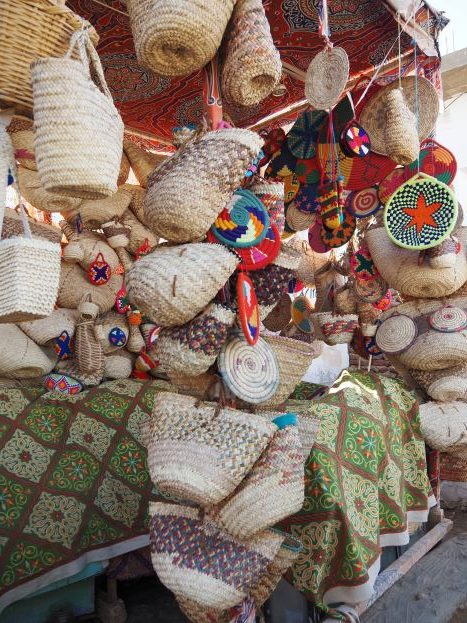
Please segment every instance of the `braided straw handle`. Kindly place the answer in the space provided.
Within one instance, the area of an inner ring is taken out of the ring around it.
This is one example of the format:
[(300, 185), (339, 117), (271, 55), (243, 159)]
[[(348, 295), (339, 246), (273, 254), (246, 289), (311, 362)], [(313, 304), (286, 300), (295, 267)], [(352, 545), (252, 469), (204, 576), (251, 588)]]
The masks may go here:
[(71, 35), (69, 47), (64, 57), (70, 59), (75, 48), (77, 48), (84, 70), (91, 80), (90, 65), (93, 67), (99, 82), (99, 86), (101, 87), (104, 94), (113, 102), (112, 96), (106, 82), (101, 62), (99, 57), (90, 39), (89, 32), (89, 27), (84, 24), (82, 29), (76, 31)]

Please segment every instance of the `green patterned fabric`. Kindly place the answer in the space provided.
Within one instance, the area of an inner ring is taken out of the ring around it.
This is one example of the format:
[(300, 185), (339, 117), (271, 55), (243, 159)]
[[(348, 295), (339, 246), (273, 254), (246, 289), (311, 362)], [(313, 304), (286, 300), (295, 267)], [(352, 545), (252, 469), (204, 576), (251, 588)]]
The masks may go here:
[(371, 595), (374, 580), (379, 568), (380, 546), (408, 543), (407, 522), (426, 520), (428, 508), (434, 501), (427, 474), (424, 443), (419, 428), (418, 407), (414, 394), (404, 388), (400, 381), (372, 373), (344, 372), (327, 394), (309, 403), (313, 414), (321, 421), (316, 441), (305, 465), (305, 502), (302, 511), (282, 522), (281, 527), (300, 539), (304, 547), (289, 575), (290, 581), (314, 603), (326, 610), (325, 604), (366, 600)]
[(12, 590), (48, 572), (78, 559), (93, 550), (102, 549), (148, 533), (148, 501), (155, 498), (146, 463), (146, 451), (141, 444), (140, 424), (150, 416), (156, 393), (163, 390), (177, 391), (165, 381), (124, 380), (107, 382), (96, 388), (71, 396), (39, 389), (0, 389), (0, 610), (14, 599)]

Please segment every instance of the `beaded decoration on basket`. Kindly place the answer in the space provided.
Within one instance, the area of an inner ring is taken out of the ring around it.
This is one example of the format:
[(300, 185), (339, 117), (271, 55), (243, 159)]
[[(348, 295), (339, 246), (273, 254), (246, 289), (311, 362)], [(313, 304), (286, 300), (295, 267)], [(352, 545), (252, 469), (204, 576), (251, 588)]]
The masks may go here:
[(59, 360), (64, 360), (69, 358), (72, 354), (72, 341), (68, 331), (64, 331), (55, 339), (54, 348), (55, 352)]

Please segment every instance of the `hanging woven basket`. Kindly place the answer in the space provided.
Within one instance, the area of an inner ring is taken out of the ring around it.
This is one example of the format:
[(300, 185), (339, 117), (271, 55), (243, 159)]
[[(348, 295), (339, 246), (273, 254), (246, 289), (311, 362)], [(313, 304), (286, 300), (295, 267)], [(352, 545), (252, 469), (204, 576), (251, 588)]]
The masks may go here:
[(417, 159), (419, 152), (420, 143), (417, 128), (417, 122), (415, 114), (410, 110), (405, 101), (404, 95), (402, 89), (394, 89), (387, 92), (385, 102), (386, 114), (384, 131), (385, 149), (388, 156), (394, 161), (401, 165), (407, 165)]
[(337, 47), (326, 47), (313, 58), (307, 70), (305, 78), (305, 96), (313, 108), (320, 110), (327, 110), (332, 108), (338, 101), (346, 85), (349, 75), (349, 60), (347, 54), (343, 48)]

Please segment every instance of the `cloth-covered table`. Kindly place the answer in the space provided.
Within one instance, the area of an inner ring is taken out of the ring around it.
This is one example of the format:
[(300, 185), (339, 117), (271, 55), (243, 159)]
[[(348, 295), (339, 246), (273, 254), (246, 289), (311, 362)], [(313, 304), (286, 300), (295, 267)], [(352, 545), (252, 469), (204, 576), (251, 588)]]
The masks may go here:
[(80, 571), (90, 562), (105, 560), (148, 544), (148, 502), (155, 497), (147, 469), (145, 448), (141, 445), (140, 423), (151, 415), (155, 395), (158, 391), (175, 388), (165, 381), (150, 381), (125, 380), (108, 382), (73, 396), (67, 396), (57, 392), (45, 393), (44, 389), (0, 388), (0, 609), (63, 577), (69, 577)]
[(325, 396), (317, 398), (310, 403), (312, 413), (319, 419), (320, 425), (315, 444), (305, 464), (305, 503), (302, 511), (282, 522), (281, 526), (303, 542), (303, 550), (289, 573), (289, 580), (314, 603), (326, 610), (326, 605), (341, 603), (356, 603), (367, 600), (371, 596), (380, 565), (381, 546), (408, 544), (408, 522), (426, 522), (429, 508), (435, 503), (427, 474), (424, 442), (419, 430), (418, 407), (414, 394), (403, 387), (402, 382), (372, 373), (344, 372)]

